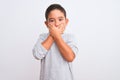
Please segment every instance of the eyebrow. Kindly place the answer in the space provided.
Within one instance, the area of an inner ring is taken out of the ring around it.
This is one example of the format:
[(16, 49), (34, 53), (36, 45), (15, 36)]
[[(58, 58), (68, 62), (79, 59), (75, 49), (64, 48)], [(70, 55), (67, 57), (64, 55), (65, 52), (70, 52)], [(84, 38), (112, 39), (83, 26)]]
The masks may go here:
[(60, 18), (65, 18), (61, 16), (62, 17), (57, 17)]
[(48, 20), (55, 19), (53, 18), (48, 18)]
[[(55, 19), (53, 18), (48, 18), (48, 20)], [(61, 16), (59, 17), (57, 18), (65, 18)]]

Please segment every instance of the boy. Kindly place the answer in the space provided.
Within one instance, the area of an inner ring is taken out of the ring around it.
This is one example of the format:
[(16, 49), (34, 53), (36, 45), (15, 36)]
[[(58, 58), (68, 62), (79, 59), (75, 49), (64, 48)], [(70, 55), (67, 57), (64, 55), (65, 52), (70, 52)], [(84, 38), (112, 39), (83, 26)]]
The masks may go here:
[(40, 35), (38, 40), (33, 49), (33, 54), (36, 59), (41, 60), (41, 69), (40, 80), (73, 80), (73, 74), (71, 68), (71, 64), (75, 57), (78, 52), (78, 47), (77, 47), (73, 36), (69, 34), (65, 34), (64, 31), (67, 25), (68, 21), (68, 19), (66, 17), (66, 12), (64, 8), (61, 5), (57, 4), (51, 4), (47, 9), (45, 15), (46, 19), (45, 23), (49, 31), (49, 33), (45, 33)]

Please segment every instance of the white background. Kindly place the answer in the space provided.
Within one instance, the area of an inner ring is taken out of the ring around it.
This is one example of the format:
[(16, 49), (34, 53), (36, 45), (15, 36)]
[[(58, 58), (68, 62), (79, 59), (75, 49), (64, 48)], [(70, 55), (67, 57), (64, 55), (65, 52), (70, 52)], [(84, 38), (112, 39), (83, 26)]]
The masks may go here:
[(72, 33), (76, 35), (79, 42), (80, 48), (80, 52), (74, 63), (75, 71), (75, 79), (78, 80), (120, 80), (120, 0), (65, 0), (13, 0), (0, 0), (0, 80), (39, 80), (40, 66), (40, 61), (36, 60), (35, 59), (32, 54), (32, 49), (37, 40), (40, 33), (47, 32), (47, 28), (44, 24), (45, 19), (44, 16), (45, 9), (47, 8), (49, 4), (54, 3), (59, 3), (66, 9), (68, 17), (70, 21), (67, 27), (66, 31)]

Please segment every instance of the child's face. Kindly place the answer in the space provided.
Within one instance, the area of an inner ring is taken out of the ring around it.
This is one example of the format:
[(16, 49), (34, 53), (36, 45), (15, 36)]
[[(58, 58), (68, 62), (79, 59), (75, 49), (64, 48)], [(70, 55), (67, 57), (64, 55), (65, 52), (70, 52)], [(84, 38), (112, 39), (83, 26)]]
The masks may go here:
[(64, 27), (65, 28), (68, 22), (68, 19), (65, 18), (64, 13), (59, 10), (55, 9), (56, 10), (53, 10), (49, 13), (47, 21), (45, 23), (48, 27), (49, 23), (50, 25), (54, 25), (56, 27)]

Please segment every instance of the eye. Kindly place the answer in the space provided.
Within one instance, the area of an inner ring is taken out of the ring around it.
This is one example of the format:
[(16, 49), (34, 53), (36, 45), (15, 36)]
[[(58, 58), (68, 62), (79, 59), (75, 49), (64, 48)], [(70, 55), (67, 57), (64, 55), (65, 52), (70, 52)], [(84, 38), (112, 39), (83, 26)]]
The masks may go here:
[(64, 19), (60, 18), (59, 21), (62, 21)]
[(50, 19), (49, 22), (54, 22), (54, 19)]

